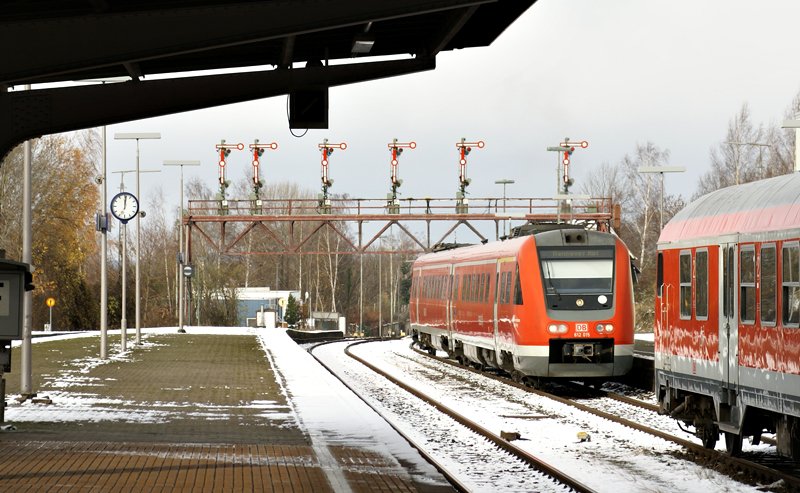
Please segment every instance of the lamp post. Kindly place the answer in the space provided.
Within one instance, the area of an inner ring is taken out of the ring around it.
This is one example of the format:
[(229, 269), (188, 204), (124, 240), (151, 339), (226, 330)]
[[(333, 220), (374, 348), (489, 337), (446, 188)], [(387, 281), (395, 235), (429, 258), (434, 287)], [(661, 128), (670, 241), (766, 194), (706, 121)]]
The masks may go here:
[[(785, 120), (782, 125), (782, 128), (795, 129), (795, 155), (794, 172), (800, 171), (800, 119), (796, 119), (794, 120)], [(796, 114), (795, 117), (796, 118), (800, 117), (800, 114)]]
[(179, 292), (178, 315), (179, 333), (184, 333), (184, 303), (185, 277), (183, 272), (183, 268), (185, 260), (184, 244), (183, 239), (183, 225), (182, 221), (184, 200), (183, 195), (184, 186), (183, 185), (183, 166), (200, 166), (200, 161), (195, 160), (191, 161), (169, 160), (165, 160), (163, 163), (164, 166), (180, 166), (180, 189), (179, 224), (179, 252), (178, 257), (179, 283)]
[[(121, 231), (122, 236), (121, 240), (123, 248), (122, 255), (122, 300), (121, 331), (121, 350), (124, 352), (127, 348), (127, 330), (126, 307), (126, 264), (127, 232), (127, 225)], [(112, 173), (119, 173), (121, 177), (120, 188), (120, 192), (125, 191), (124, 180), (125, 173), (137, 173), (137, 179), (140, 173), (157, 172), (161, 170), (149, 170), (129, 169), (127, 170), (113, 171)], [(139, 302), (139, 287), (137, 282), (136, 297), (135, 304), (138, 310)], [(141, 209), (136, 213), (137, 223), (140, 216), (142, 216), (146, 213)], [(137, 234), (137, 273), (139, 260), (138, 255), (138, 231)], [(137, 345), (140, 339), (137, 337)], [(137, 336), (139, 335), (139, 330), (137, 330)]]
[[(500, 179), (495, 181), (495, 184), (499, 184), (503, 186), (503, 197), (504, 205), (503, 212), (506, 213), (506, 186), (515, 183), (515, 181), (510, 179)], [(508, 221), (508, 217), (504, 221), (504, 229), (503, 231), (505, 237), (506, 235), (506, 228)]]
[[(136, 280), (135, 289), (135, 311), (136, 333), (136, 345), (141, 344), (141, 328), (140, 305), (140, 298), (141, 294), (140, 287), (140, 265), (141, 233), (140, 220), (141, 213), (136, 215), (136, 231), (137, 235), (136, 242), (136, 263), (135, 276)], [(141, 202), (140, 187), (140, 160), (139, 141), (143, 139), (161, 139), (160, 133), (115, 133), (115, 140), (136, 140), (136, 196)]]
[(658, 173), (660, 176), (660, 227), (659, 232), (663, 229), (664, 183), (664, 173), (686, 172), (686, 168), (682, 166), (647, 166), (645, 167), (638, 167), (638, 173)]
[[(771, 147), (771, 144), (754, 142), (739, 142), (729, 141), (724, 143), (729, 145), (748, 146), (755, 146), (759, 147), (759, 166), (760, 174), (759, 178), (762, 178), (761, 174), (762, 166), (762, 151), (764, 147)], [(735, 173), (735, 183), (736, 185), (740, 184), (739, 173), (739, 166), (737, 158)]]

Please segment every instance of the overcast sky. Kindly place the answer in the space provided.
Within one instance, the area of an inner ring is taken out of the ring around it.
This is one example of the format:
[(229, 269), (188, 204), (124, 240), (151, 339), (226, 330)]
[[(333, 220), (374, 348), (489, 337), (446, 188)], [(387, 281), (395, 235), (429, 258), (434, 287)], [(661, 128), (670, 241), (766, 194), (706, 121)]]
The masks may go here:
[[(708, 169), (710, 148), (723, 140), (729, 120), (748, 102), (755, 123), (779, 123), (800, 86), (798, 59), (800, 4), (797, 0), (727, 1), (667, 0), (540, 0), (490, 46), (439, 54), (435, 71), (331, 89), (329, 130), (310, 130), (304, 138), (294, 138), (287, 129), (285, 96), (112, 126), (108, 129), (108, 170), (134, 167), (134, 143), (113, 140), (114, 132), (160, 132), (163, 140), (141, 142), (142, 169), (160, 168), (163, 160), (201, 159), (201, 168), (186, 168), (186, 177), (198, 176), (216, 189), (217, 159), (214, 146), (222, 137), (229, 142), (276, 141), (280, 147), (263, 158), (262, 177), (266, 182), (293, 181), (315, 192), (320, 184), (320, 157), (316, 145), (326, 137), (334, 142), (347, 141), (349, 148), (332, 156), (329, 174), (336, 181), (331, 192), (366, 198), (384, 198), (389, 190), (389, 155), (386, 144), (393, 138), (417, 141), (417, 149), (403, 154), (398, 175), (405, 180), (401, 197), (454, 197), (459, 182), (455, 143), (461, 138), (486, 141), (486, 147), (470, 154), (467, 173), (473, 181), (468, 191), (472, 197), (500, 196), (503, 190), (493, 182), (504, 177), (517, 181), (507, 189), (512, 197), (550, 197), (556, 192), (555, 156), (544, 149), (566, 138), (589, 141), (589, 148), (573, 154), (574, 193), (580, 191), (581, 178), (604, 162), (616, 163), (639, 143), (650, 141), (671, 152), (671, 165), (687, 166), (687, 174), (667, 177), (667, 191), (692, 196), (699, 176)], [(177, 207), (178, 169), (166, 167), (161, 174), (142, 174), (145, 205), (149, 191), (160, 186)], [(229, 178), (236, 179), (251, 171), (248, 152), (235, 152), (229, 157)], [(109, 184), (118, 187), (118, 175), (113, 175)]]

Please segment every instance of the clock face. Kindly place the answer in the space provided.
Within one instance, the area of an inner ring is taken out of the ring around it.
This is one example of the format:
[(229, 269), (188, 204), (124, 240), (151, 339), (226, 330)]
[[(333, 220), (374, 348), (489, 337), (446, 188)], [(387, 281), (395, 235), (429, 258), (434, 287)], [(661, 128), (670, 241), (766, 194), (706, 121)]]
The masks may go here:
[(137, 198), (132, 194), (128, 192), (122, 192), (113, 197), (111, 204), (111, 211), (114, 216), (122, 222), (126, 223), (138, 213), (139, 206)]

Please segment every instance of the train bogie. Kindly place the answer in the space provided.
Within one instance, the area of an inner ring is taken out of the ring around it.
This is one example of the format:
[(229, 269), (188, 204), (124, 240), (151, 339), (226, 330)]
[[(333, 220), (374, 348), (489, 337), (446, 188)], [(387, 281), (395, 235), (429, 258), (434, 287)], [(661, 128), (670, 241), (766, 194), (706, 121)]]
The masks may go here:
[(628, 250), (616, 236), (602, 232), (569, 229), (543, 232), (531, 236), (426, 255), (416, 261), (413, 268), (411, 303), (412, 328), (421, 345), (444, 351), (454, 358), (474, 366), (498, 368), (521, 378), (592, 378), (622, 375), (631, 369), (633, 356), (633, 302), (631, 268)]

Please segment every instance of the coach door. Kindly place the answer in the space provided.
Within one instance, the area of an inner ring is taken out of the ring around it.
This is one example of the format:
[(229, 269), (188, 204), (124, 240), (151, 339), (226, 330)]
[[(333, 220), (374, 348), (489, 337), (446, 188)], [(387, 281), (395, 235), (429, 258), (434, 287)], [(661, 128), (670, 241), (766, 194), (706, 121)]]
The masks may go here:
[(501, 264), (498, 260), (496, 263), (495, 281), (494, 286), (495, 284), (494, 294), (492, 299), (493, 315), (492, 319), (493, 319), (494, 346), (500, 355), (500, 350), (498, 346), (499, 338), (498, 305), (498, 299), (500, 288), (500, 268)]
[(720, 302), (719, 351), (720, 364), (722, 371), (722, 382), (728, 386), (733, 387), (737, 385), (738, 381), (737, 355), (738, 351), (738, 336), (737, 283), (737, 243), (725, 243), (720, 246), (720, 263), (721, 269), (720, 284), (721, 304)]

